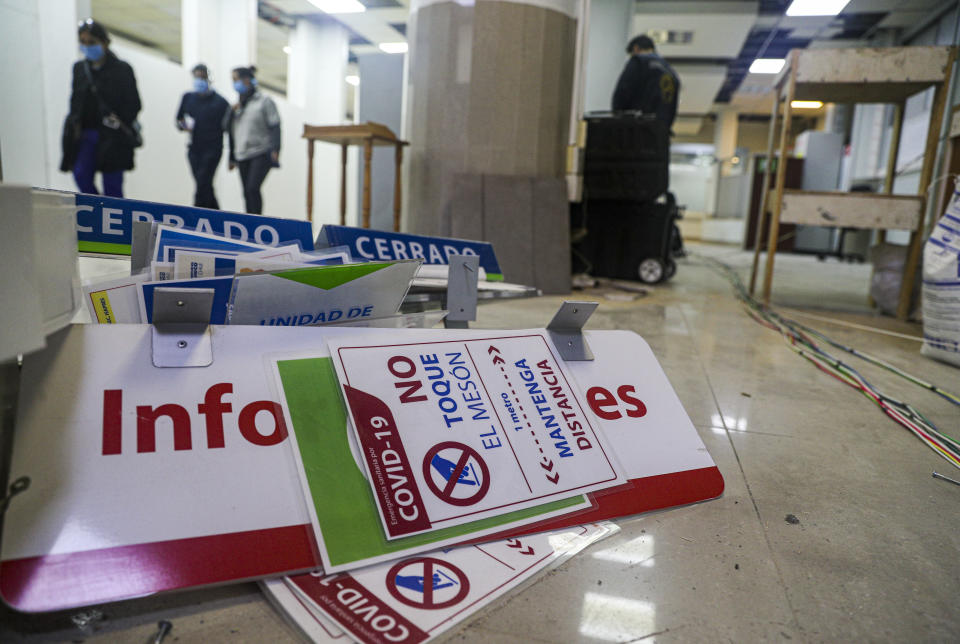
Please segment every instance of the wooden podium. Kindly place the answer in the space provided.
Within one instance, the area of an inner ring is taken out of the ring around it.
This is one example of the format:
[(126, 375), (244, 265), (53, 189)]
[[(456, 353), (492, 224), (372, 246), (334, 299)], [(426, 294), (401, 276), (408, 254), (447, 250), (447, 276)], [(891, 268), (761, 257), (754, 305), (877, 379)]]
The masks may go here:
[(362, 145), (364, 149), (364, 170), (362, 208), (362, 228), (370, 228), (371, 192), (371, 166), (373, 146), (395, 145), (395, 177), (393, 230), (399, 233), (402, 195), (402, 170), (403, 148), (408, 142), (400, 140), (387, 126), (372, 122), (357, 125), (314, 126), (305, 124), (302, 137), (308, 140), (307, 220), (313, 222), (313, 162), (315, 141), (321, 141), (340, 145), (342, 152), (340, 211), (340, 225), (346, 225), (346, 171), (348, 145)]

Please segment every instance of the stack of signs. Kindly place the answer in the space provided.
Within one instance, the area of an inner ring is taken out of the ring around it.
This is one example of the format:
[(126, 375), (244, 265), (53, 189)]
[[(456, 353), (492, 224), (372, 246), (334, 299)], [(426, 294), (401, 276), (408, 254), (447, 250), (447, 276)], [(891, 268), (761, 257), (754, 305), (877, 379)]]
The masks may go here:
[(557, 565), (589, 545), (617, 531), (616, 525), (606, 522), (576, 527), (568, 530), (510, 539), (441, 551), (335, 575), (305, 574), (264, 582), (263, 589), (290, 621), (314, 642), (322, 643), (352, 640), (366, 644), (394, 643), (419, 644), (432, 639), (545, 569)]
[[(14, 498), (6, 512), (0, 548), (0, 593), (8, 604), (21, 611), (58, 610), (208, 584), (298, 574), (322, 567), (328, 575), (412, 557), (460, 544), (516, 537), (522, 532), (560, 530), (638, 512), (712, 498), (722, 492), (724, 482), (644, 340), (625, 330), (585, 332), (595, 361), (562, 363), (546, 331), (437, 330), (228, 326), (210, 327), (213, 363), (203, 368), (159, 368), (153, 365), (151, 327), (144, 325), (75, 325), (50, 338), (47, 349), (25, 357), (9, 479), (30, 476), (30, 489)], [(406, 618), (429, 634), (431, 624)], [(363, 582), (376, 596), (382, 595), (372, 580)]]
[[(285, 420), (299, 454), (298, 466), (325, 572), (337, 572), (493, 535), (561, 528), (712, 498), (721, 494), (724, 482), (646, 343), (633, 333), (609, 331), (589, 334), (595, 361), (562, 363), (546, 332), (427, 331), (326, 337), (328, 349), (274, 359)], [(343, 415), (339, 388), (350, 410), (350, 423)]]
[(365, 468), (388, 540), (487, 518), (617, 485), (625, 481), (604, 438), (590, 424), (562, 364), (556, 360), (544, 335), (530, 335), (371, 346), (332, 342), (329, 346), (349, 410)]
[(201, 232), (161, 225), (155, 227), (150, 255), (152, 260), (149, 271), (103, 282), (85, 284), (83, 291), (92, 319), (100, 323), (152, 323), (154, 293), (157, 288), (187, 288), (212, 289), (214, 294), (210, 322), (214, 324), (242, 324), (298, 326), (383, 318), (397, 314), (420, 261), (350, 263), (350, 255), (343, 247), (305, 253), (295, 244), (273, 247)]

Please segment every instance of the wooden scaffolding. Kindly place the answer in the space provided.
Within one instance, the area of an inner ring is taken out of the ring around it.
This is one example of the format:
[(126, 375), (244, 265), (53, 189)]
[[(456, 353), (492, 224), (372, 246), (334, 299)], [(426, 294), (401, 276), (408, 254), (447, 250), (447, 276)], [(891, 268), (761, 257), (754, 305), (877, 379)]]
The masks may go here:
[[(751, 295), (755, 290), (761, 244), (760, 236), (767, 213), (771, 216), (767, 242), (767, 254), (762, 298), (765, 305), (770, 303), (775, 256), (780, 223), (878, 229), (883, 240), (887, 229), (911, 230), (896, 316), (904, 321), (909, 316), (914, 284), (924, 233), (924, 218), (948, 89), (956, 54), (955, 47), (909, 47), (791, 50), (784, 69), (776, 80), (766, 159), (776, 159), (766, 164), (750, 286)], [(839, 103), (892, 103), (895, 107), (895, 122), (887, 163), (883, 194), (868, 193), (818, 192), (784, 189), (788, 138), (792, 113), (791, 103), (796, 100), (814, 100)], [(935, 89), (917, 195), (892, 195), (905, 101), (910, 96), (931, 87)], [(771, 199), (769, 173), (776, 166), (776, 181)], [(779, 141), (775, 150), (774, 143), (778, 119), (781, 123)]]

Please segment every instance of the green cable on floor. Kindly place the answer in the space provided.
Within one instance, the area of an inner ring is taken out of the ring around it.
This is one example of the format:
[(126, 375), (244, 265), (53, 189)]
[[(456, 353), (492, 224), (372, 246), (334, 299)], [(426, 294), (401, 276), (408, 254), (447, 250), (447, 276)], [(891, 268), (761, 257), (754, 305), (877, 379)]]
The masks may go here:
[(836, 342), (821, 332), (782, 316), (768, 307), (763, 307), (748, 293), (736, 271), (728, 265), (713, 258), (694, 254), (690, 254), (725, 276), (735, 290), (738, 298), (745, 307), (749, 316), (759, 323), (779, 332), (785, 340), (789, 348), (825, 372), (859, 391), (879, 406), (884, 413), (909, 430), (935, 451), (960, 469), (960, 442), (940, 430), (925, 416), (913, 406), (890, 397), (879, 391), (852, 367), (833, 357), (818, 346), (811, 336), (853, 355), (869, 363), (887, 370), (922, 388), (937, 394), (954, 404), (960, 406), (960, 397), (904, 371), (882, 360)]

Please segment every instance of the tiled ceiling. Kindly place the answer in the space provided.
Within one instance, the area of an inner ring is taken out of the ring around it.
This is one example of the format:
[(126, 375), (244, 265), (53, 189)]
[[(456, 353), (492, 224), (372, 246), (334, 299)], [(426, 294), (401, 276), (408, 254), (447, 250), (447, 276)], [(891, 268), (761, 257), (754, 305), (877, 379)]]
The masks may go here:
[(138, 0), (134, 2), (127, 0), (91, 0), (92, 17), (104, 24), (109, 32), (140, 44), (160, 50), (171, 60), (179, 62), (181, 55), (181, 0)]
[[(181, 62), (181, 0), (91, 0), (92, 16), (103, 23), (110, 32), (137, 43), (157, 50), (172, 61)], [(288, 44), (290, 30), (298, 19), (316, 19), (328, 17), (307, 0), (273, 0), (258, 2), (260, 20), (257, 31), (257, 55), (258, 79), (261, 85), (285, 93), (287, 73), (287, 56), (282, 49)], [(351, 57), (358, 52), (378, 51), (377, 42), (404, 42), (408, 11), (407, 0), (360, 0), (368, 9), (362, 13), (335, 16), (350, 30)]]
[[(687, 97), (680, 111), (699, 115), (714, 110), (714, 104), (732, 104), (743, 110), (763, 109), (758, 98), (768, 90), (773, 77), (748, 74), (749, 65), (756, 57), (783, 58), (792, 48), (841, 46), (870, 37), (885, 29), (909, 29), (951, 4), (945, 0), (851, 0), (838, 17), (791, 17), (784, 14), (791, 0), (768, 0), (732, 2), (728, 0), (636, 0), (633, 27), (637, 34), (652, 31), (662, 38), (670, 31), (683, 31), (658, 47), (682, 76), (696, 73), (697, 92), (690, 83), (685, 83)], [(91, 0), (93, 15), (114, 33), (162, 52), (169, 59), (179, 62), (181, 54), (180, 0)], [(260, 0), (257, 63), (262, 84), (284, 92), (286, 86), (287, 60), (282, 48), (288, 44), (289, 32), (298, 20), (325, 17), (309, 0)], [(334, 16), (351, 32), (350, 55), (377, 51), (377, 43), (405, 41), (409, 0), (360, 0), (367, 8), (366, 12)], [(728, 19), (722, 26), (716, 21)]]
[(768, 89), (774, 77), (767, 75), (758, 76), (747, 73), (750, 65), (755, 58), (784, 58), (791, 49), (811, 47), (840, 47), (875, 36), (881, 29), (906, 29), (929, 17), (931, 12), (945, 8), (951, 4), (942, 0), (851, 0), (837, 16), (813, 16), (805, 17), (785, 16), (786, 10), (793, 0), (759, 0), (757, 21), (745, 40), (737, 57), (729, 62), (727, 76), (715, 99), (716, 104), (733, 103), (740, 109), (755, 103), (758, 108), (766, 101), (755, 101), (763, 88)]

